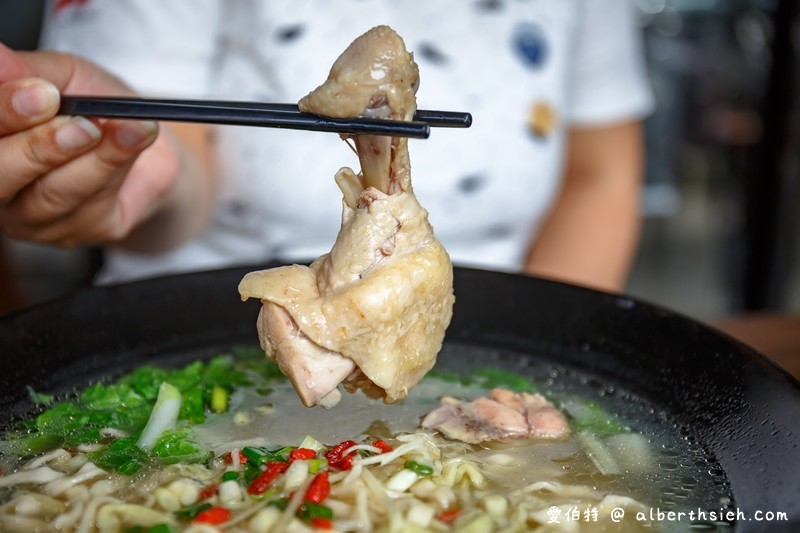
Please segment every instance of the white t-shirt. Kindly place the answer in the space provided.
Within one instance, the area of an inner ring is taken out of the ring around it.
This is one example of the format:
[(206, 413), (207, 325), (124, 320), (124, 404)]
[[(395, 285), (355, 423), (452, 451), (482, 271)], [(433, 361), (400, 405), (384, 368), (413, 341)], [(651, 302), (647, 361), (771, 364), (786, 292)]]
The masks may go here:
[[(50, 2), (41, 47), (64, 50), (88, 57), (116, 74), (144, 95), (284, 102), (295, 102), (325, 80), (334, 60), (354, 38), (375, 25), (388, 24), (400, 34), (419, 65), (421, 85), (417, 95), (419, 108), (472, 112), (475, 124), (469, 129), (434, 129), (429, 139), (409, 141), (413, 185), (420, 202), (428, 211), (435, 231), (457, 264), (519, 272), (526, 252), (559, 187), (566, 131), (572, 126), (594, 126), (642, 118), (653, 104), (644, 75), (633, 4), (627, 0), (305, 0), (280, 1), (234, 0), (88, 0), (57, 8)], [(359, 167), (356, 157), (335, 134), (227, 126), (215, 128), (214, 145), (222, 183), (211, 223), (199, 238), (161, 255), (140, 255), (109, 249), (102, 280), (113, 281), (231, 265), (312, 259), (330, 249), (340, 224), (341, 195), (332, 177), (341, 166)], [(530, 116), (535, 105), (556, 118), (544, 136), (532, 134)]]

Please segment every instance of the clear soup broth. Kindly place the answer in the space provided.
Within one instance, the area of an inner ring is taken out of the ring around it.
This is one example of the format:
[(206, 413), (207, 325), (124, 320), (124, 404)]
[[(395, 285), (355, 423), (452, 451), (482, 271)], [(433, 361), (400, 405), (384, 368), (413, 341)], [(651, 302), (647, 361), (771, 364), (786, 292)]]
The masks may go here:
[[(289, 382), (255, 349), (233, 350), (235, 356), (177, 371), (136, 371), (115, 384), (90, 388), (63, 404), (50, 403), (46, 412), (4, 436), (1, 485), (0, 529), (7, 531), (126, 531), (158, 533), (172, 531), (463, 531), (601, 531), (725, 529), (732, 525), (712, 518), (734, 506), (725, 474), (691, 434), (663, 413), (625, 391), (585, 375), (535, 359), (451, 343), (446, 344), (437, 367), (401, 403), (389, 406), (360, 394), (346, 394), (334, 409), (303, 408)], [(438, 406), (442, 396), (470, 399), (487, 394), (494, 387), (542, 394), (563, 411), (570, 423), (570, 437), (556, 441), (518, 440), (464, 444), (420, 428), (420, 418)], [(180, 407), (175, 419), (147, 443), (143, 435), (164, 404), (159, 381), (171, 381), (179, 393)], [(658, 511), (688, 513), (676, 521), (659, 520)]]

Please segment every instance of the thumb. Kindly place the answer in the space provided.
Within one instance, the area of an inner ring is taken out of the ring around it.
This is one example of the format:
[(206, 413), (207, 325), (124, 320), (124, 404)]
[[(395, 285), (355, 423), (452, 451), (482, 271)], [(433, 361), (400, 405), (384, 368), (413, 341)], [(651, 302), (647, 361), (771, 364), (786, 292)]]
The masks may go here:
[(16, 79), (31, 77), (36, 76), (36, 72), (22, 57), (19, 53), (12, 50), (0, 42), (0, 83)]

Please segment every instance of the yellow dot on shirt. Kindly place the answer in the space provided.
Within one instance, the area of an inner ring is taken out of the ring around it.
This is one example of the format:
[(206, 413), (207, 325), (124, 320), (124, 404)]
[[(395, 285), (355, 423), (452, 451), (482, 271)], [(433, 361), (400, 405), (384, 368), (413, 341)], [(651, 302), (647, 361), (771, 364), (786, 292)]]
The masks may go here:
[(528, 125), (531, 132), (536, 136), (542, 138), (548, 137), (556, 127), (558, 119), (555, 109), (546, 101), (537, 101), (532, 106), (529, 113)]

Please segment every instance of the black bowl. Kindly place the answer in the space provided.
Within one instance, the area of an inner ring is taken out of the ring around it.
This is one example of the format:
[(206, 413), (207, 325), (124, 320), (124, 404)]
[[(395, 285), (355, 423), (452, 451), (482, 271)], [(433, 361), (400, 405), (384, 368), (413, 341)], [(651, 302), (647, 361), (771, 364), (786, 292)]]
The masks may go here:
[[(741, 531), (779, 530), (800, 531), (800, 437), (800, 384), (751, 348), (696, 322), (637, 300), (539, 279), (464, 269), (455, 269), (456, 305), (445, 345), (475, 346), (465, 357), (480, 357), (481, 351), (503, 351), (573, 369), (628, 391), (664, 412), (685, 428), (725, 471), (740, 515), (734, 526)], [(248, 268), (176, 276), (111, 287), (85, 290), (71, 297), (0, 319), (0, 406), (4, 423), (33, 410), (27, 387), (62, 395), (93, 381), (122, 373), (148, 361), (164, 364), (210, 354), (233, 345), (258, 343), (254, 324), (259, 302), (241, 303), (235, 287)], [(758, 521), (771, 513), (788, 520)], [(444, 349), (442, 356), (445, 365), (455, 351)]]

